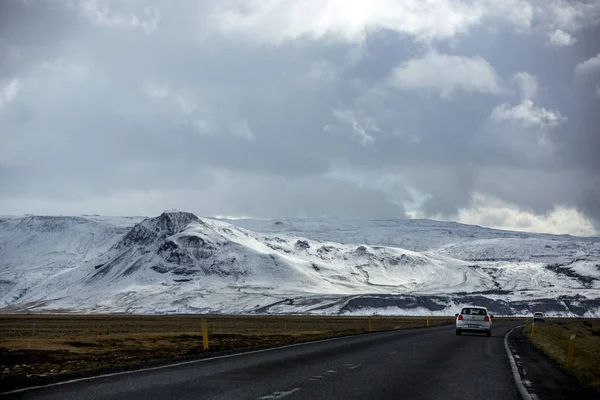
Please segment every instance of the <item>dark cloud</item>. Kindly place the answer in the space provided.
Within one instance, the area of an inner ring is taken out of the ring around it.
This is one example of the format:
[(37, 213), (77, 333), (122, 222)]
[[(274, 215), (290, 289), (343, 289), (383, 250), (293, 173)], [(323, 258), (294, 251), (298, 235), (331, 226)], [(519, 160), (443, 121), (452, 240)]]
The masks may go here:
[[(573, 78), (574, 65), (599, 53), (598, 26), (589, 21), (568, 31), (578, 40), (570, 46), (556, 47), (548, 44), (551, 21), (536, 15), (527, 30), (528, 13), (506, 17), (490, 2), (487, 23), (463, 22), (465, 27), (441, 26), (434, 34), (429, 23), (398, 27), (388, 22), (366, 21), (364, 41), (351, 26), (320, 27), (291, 26), (283, 30), (261, 25), (259, 34), (231, 35), (214, 14), (236, 2), (191, 2), (131, 2), (58, 0), (38, 3), (12, 0), (0, 4), (0, 92), (12, 82), (18, 82), (18, 93), (0, 105), (0, 205), (15, 213), (67, 211), (74, 202), (95, 212), (140, 214), (138, 199), (118, 205), (101, 199), (152, 192), (147, 211), (160, 212), (160, 208), (187, 207), (200, 214), (268, 216), (317, 216), (404, 217), (406, 205), (418, 203), (421, 215), (450, 217), (471, 204), (473, 193), (484, 193), (541, 215), (558, 205), (578, 209), (599, 223), (598, 179), (600, 175), (598, 97), (593, 89), (600, 77), (583, 84)], [(504, 103), (507, 110), (522, 104), (523, 96), (513, 76), (521, 71), (537, 77), (538, 89), (532, 99), (532, 112), (558, 112), (568, 119), (554, 126), (528, 125), (524, 119), (497, 121), (490, 118), (494, 109)], [(415, 75), (426, 63), (401, 77), (414, 81), (389, 84), (394, 70), (412, 60), (436, 60), (438, 87)], [(25, 198), (40, 209), (20, 209), (17, 200)], [(54, 205), (49, 210), (40, 205), (46, 200)]]

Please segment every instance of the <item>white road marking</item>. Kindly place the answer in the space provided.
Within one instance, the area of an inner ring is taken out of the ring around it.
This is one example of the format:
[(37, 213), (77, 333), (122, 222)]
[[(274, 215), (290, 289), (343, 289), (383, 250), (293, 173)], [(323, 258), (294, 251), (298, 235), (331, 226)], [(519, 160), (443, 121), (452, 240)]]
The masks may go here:
[(257, 400), (274, 400), (281, 399), (301, 390), (301, 388), (294, 388), (288, 391), (280, 391), (274, 392), (271, 394), (267, 395), (257, 398)]
[(49, 387), (60, 386), (85, 381), (100, 379), (110, 377), (125, 375), (158, 370), (206, 362), (255, 354), (280, 350), (288, 348), (297, 347), (326, 342), (347, 339), (364, 335), (362, 334), (356, 334), (344, 336), (318, 340), (308, 342), (291, 344), (282, 346), (244, 352), (234, 354), (211, 357), (195, 360), (187, 361), (159, 366), (119, 372), (92, 376), (64, 381), (45, 385), (41, 385), (24, 388), (2, 393), (4, 395), (19, 393), (33, 390), (51, 388)]
[(397, 351), (393, 351), (389, 353), (388, 354), (388, 355), (392, 355), (397, 353)]
[(326, 371), (325, 370), (324, 374), (329, 375), (329, 374), (333, 374), (337, 372), (336, 370), (331, 369)]
[(520, 356), (516, 354), (514, 354), (514, 358), (518, 360), (520, 359)]
[(351, 366), (347, 369), (355, 369), (361, 366), (361, 364), (357, 364), (355, 365)]
[(527, 390), (524, 385), (514, 358), (509, 348), (508, 341), (508, 336), (516, 329), (521, 327), (523, 325), (512, 328), (504, 337), (504, 341), (505, 349), (507, 353), (513, 374), (514, 381), (523, 399), (524, 400), (533, 400), (533, 398)]
[[(97, 375), (69, 380), (45, 385), (33, 386), (2, 393), (4, 395), (27, 392), (32, 390), (45, 389), (56, 386), (61, 386), (74, 383), (111, 377), (158, 370), (211, 361), (244, 356), (254, 354), (274, 351), (288, 348), (304, 346), (320, 343), (341, 340), (365, 335), (360, 333), (356, 334), (343, 336), (324, 339), (275, 347), (232, 354), (212, 357), (158, 366), (133, 370)], [(381, 331), (381, 334), (393, 332), (391, 331)], [(442, 328), (445, 326), (433, 327), (435, 328)], [(376, 335), (379, 332), (371, 332)]]

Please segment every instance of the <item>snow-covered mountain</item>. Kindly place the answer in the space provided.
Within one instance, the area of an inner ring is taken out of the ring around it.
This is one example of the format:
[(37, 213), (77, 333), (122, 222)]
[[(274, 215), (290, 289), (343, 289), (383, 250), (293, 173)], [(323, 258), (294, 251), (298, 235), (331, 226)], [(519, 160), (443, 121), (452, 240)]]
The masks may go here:
[(78, 217), (0, 217), (0, 312), (65, 312), (87, 312), (196, 313), (200, 312), (253, 313), (451, 314), (462, 304), (473, 303), (484, 304), (499, 314), (525, 313), (535, 309), (565, 315), (600, 315), (600, 239), (509, 232), (453, 223), (424, 220), (387, 220), (299, 219), (274, 221), (256, 220), (222, 220), (203, 218), (184, 212), (166, 212), (155, 218), (82, 216)]

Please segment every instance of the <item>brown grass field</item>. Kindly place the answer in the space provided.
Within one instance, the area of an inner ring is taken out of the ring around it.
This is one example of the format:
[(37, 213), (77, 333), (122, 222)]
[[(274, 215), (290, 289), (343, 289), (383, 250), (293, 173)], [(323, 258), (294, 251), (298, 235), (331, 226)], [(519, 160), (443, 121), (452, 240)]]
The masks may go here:
[[(7, 391), (15, 388), (41, 384), (98, 373), (168, 362), (174, 360), (199, 358), (242, 349), (264, 347), (344, 335), (363, 333), (368, 331), (368, 317), (310, 316), (196, 316), (74, 315), (0, 315), (0, 391)], [(426, 327), (426, 317), (370, 317), (373, 331)], [(203, 351), (200, 330), (202, 317), (206, 319), (209, 339), (209, 351)], [(430, 326), (454, 323), (454, 317), (429, 317)]]
[(573, 364), (569, 369), (578, 380), (584, 385), (592, 388), (600, 393), (600, 319), (551, 320), (544, 323), (536, 323), (534, 336), (531, 340), (531, 320), (524, 331), (536, 347), (545, 353), (562, 368), (566, 368), (566, 364), (569, 340), (572, 334), (576, 334)]

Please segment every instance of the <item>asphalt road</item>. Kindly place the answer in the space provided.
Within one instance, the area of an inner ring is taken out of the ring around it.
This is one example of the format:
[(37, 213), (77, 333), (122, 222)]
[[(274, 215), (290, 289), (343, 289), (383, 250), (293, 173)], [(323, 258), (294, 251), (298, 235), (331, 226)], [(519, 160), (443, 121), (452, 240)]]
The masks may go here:
[(170, 367), (98, 378), (17, 393), (5, 398), (78, 400), (87, 399), (284, 399), (288, 400), (309, 399), (448, 399), (475, 399), (502, 400), (521, 399), (515, 383), (504, 345), (504, 336), (516, 323), (496, 322), (491, 338), (480, 335), (455, 336), (454, 326), (449, 326), (371, 334), (245, 354)]

